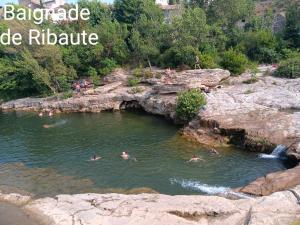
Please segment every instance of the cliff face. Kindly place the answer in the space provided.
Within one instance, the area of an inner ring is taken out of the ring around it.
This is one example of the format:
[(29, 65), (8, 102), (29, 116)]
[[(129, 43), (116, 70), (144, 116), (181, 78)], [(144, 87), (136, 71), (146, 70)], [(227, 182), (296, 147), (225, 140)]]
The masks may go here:
[[(300, 79), (293, 80), (283, 79), (278, 79), (267, 76), (258, 76), (257, 82), (252, 84), (246, 84), (250, 77), (246, 73), (242, 76), (237, 78), (231, 78), (228, 80), (229, 84), (220, 89), (209, 94), (207, 97), (208, 102), (206, 110), (200, 111), (197, 118), (186, 127), (185, 132), (188, 136), (194, 137), (196, 140), (201, 137), (200, 133), (205, 133), (205, 127), (214, 128), (212, 134), (219, 133), (229, 137), (230, 141), (240, 145), (250, 151), (270, 152), (274, 149), (274, 145), (281, 144), (288, 146), (295, 143), (299, 143), (300, 137)], [(294, 158), (297, 158), (297, 149), (295, 144), (294, 154)], [(212, 139), (211, 142), (219, 142)]]

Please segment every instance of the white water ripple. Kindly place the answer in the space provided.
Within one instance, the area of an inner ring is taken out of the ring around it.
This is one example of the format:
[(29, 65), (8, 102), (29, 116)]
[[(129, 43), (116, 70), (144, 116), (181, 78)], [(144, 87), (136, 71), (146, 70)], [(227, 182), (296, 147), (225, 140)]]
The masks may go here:
[(202, 193), (213, 194), (226, 193), (230, 191), (230, 188), (226, 187), (218, 186), (213, 186), (199, 182), (200, 181), (182, 179), (170, 178), (170, 181), (172, 185), (178, 184), (182, 187), (186, 189), (194, 190), (204, 192)]

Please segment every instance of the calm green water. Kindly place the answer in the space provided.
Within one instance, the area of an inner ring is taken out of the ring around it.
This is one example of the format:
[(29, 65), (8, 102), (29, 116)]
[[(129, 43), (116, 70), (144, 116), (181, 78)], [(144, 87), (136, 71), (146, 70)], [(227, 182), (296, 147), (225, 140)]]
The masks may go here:
[[(7, 186), (19, 188), (42, 196), (63, 193), (74, 193), (94, 191), (99, 192), (122, 192), (134, 189), (133, 192), (154, 190), (161, 193), (170, 194), (177, 194), (214, 193), (222, 191), (226, 188), (241, 186), (253, 180), (270, 172), (285, 169), (281, 161), (261, 159), (255, 154), (236, 149), (218, 149), (222, 156), (213, 156), (202, 146), (185, 141), (178, 134), (179, 128), (160, 118), (140, 113), (125, 113), (78, 114), (69, 114), (57, 115), (52, 118), (45, 117), (41, 118), (32, 113), (0, 113), (0, 186)], [(194, 154), (200, 155), (205, 161), (197, 163), (185, 163)], [(131, 160), (125, 161), (120, 158), (121, 151), (128, 151), (137, 161)], [(104, 158), (96, 162), (88, 159), (94, 154), (100, 155)], [(51, 124), (56, 126), (48, 129), (43, 128), (43, 124)], [(136, 190), (143, 187), (148, 189)]]

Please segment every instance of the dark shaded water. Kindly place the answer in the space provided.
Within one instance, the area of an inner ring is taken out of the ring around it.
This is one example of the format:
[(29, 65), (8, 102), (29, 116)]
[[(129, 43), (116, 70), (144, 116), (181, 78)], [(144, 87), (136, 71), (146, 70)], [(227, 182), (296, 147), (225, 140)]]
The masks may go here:
[[(212, 156), (207, 149), (200, 145), (187, 142), (178, 135), (179, 128), (160, 118), (139, 113), (123, 113), (79, 114), (69, 114), (57, 115), (52, 118), (45, 117), (41, 118), (32, 113), (0, 113), (0, 185), (16, 187), (42, 196), (63, 193), (74, 193), (94, 191), (101, 192), (123, 192), (131, 189), (145, 187), (141, 190), (130, 190), (134, 192), (143, 192), (153, 190), (167, 194), (180, 194), (213, 193), (222, 191), (229, 187), (238, 187), (270, 172), (285, 169), (281, 161), (261, 159), (255, 154), (232, 148), (219, 149), (221, 156)], [(194, 154), (199, 155), (206, 161), (197, 163), (185, 163)], [(128, 151), (137, 161), (131, 160), (125, 161), (120, 158), (121, 151)], [(103, 159), (93, 162), (88, 159), (94, 154), (102, 155)], [(53, 125), (46, 129), (42, 126), (46, 124)]]

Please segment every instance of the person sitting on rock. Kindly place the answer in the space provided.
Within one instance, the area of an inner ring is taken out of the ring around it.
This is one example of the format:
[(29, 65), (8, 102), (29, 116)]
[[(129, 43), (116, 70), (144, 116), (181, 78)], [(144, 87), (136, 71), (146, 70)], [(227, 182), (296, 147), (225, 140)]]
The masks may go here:
[(194, 155), (193, 156), (188, 162), (194, 162), (205, 161), (203, 159), (198, 156)]

